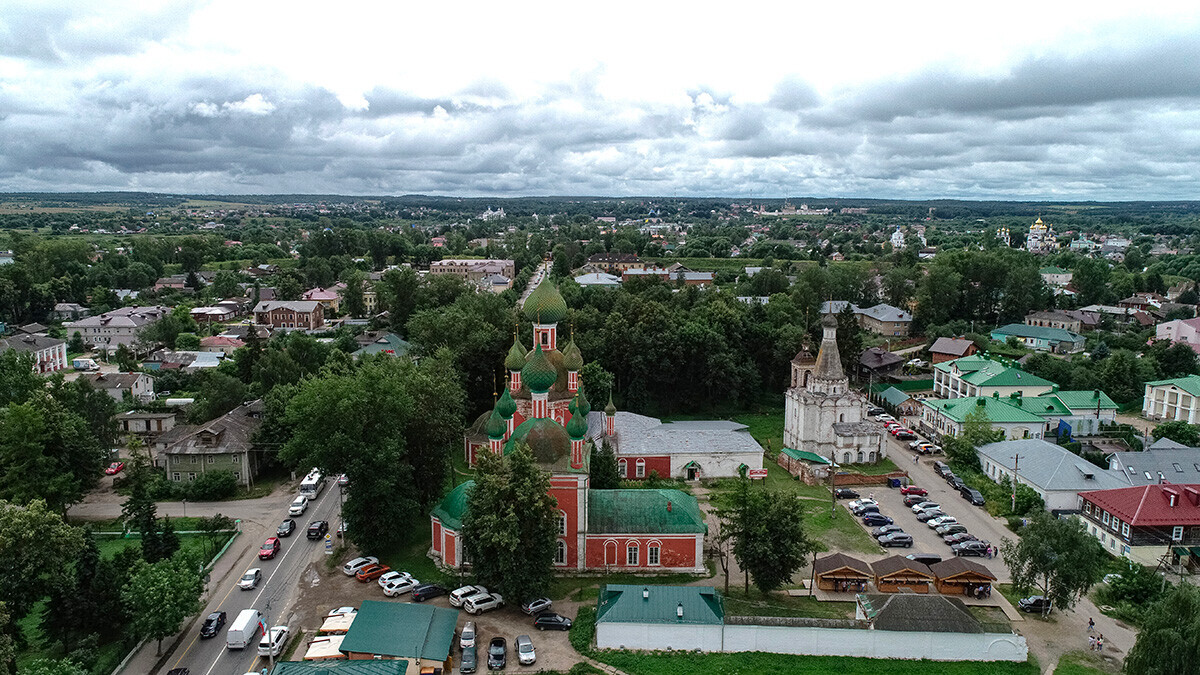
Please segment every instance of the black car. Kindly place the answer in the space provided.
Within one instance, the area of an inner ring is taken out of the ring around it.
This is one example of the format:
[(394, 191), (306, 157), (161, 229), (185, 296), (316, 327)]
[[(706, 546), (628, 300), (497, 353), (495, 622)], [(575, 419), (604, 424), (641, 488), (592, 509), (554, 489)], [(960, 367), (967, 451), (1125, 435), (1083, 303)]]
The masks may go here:
[(893, 532), (883, 536), (878, 539), (878, 543), (883, 547), (890, 547), (897, 546), (911, 548), (914, 540), (911, 535), (903, 532)]
[(903, 441), (907, 441), (916, 440), (918, 437), (914, 433), (907, 431), (902, 431), (904, 432), (897, 433), (895, 437), (899, 440)]
[(885, 414), (886, 411), (882, 408), (878, 407), (868, 407), (868, 415), (873, 417), (880, 415)]
[(872, 526), (888, 525), (893, 523), (893, 519), (876, 512), (868, 513), (862, 517), (862, 521), (865, 525)]
[(958, 478), (952, 471), (948, 471), (943, 474), (943, 478), (948, 484), (953, 482), (954, 480)]
[(200, 631), (200, 638), (211, 638), (217, 635), (226, 622), (227, 617), (226, 612), (220, 611), (209, 614), (202, 624)]
[(985, 556), (988, 546), (984, 542), (978, 541), (968, 541), (955, 544), (951, 547), (955, 556), (972, 556), (981, 557)]
[(296, 528), (296, 522), (292, 519), (285, 519), (277, 529), (277, 536), (282, 537), (287, 537), (291, 535)]
[(972, 505), (981, 506), (985, 505), (985, 500), (981, 493), (977, 490), (965, 486), (959, 490), (964, 499), (968, 500)]
[(834, 491), (834, 496), (838, 499), (856, 499), (860, 497), (859, 493), (849, 488), (836, 488)]
[(554, 612), (543, 612), (534, 620), (534, 626), (540, 630), (558, 630), (562, 631), (569, 630), (572, 624), (572, 620)]
[(955, 476), (947, 481), (953, 490), (954, 489), (960, 491), (966, 488), (965, 482), (958, 476)]
[(871, 536), (877, 539), (887, 534), (894, 532), (903, 532), (903, 529), (897, 525), (893, 524), (891, 525), (886, 525), (878, 527), (871, 531)]
[(475, 673), (477, 668), (477, 658), (476, 647), (473, 645), (462, 650), (459, 672), (465, 674)]
[(869, 513), (879, 513), (879, 506), (876, 504), (861, 504), (851, 510), (854, 516), (862, 516)]
[(190, 670), (186, 668), (176, 668), (168, 671), (167, 675), (190, 675)]
[(309, 524), (306, 534), (306, 537), (311, 540), (315, 540), (324, 537), (328, 531), (328, 525), (327, 521), (314, 521)]
[(1018, 600), (1018, 608), (1022, 611), (1029, 613), (1044, 613), (1050, 608), (1051, 604), (1044, 596), (1036, 595)]
[(925, 502), (932, 501), (927, 495), (908, 495), (904, 498), (903, 502), (906, 506), (911, 507)]
[(428, 599), (448, 594), (448, 590), (442, 585), (431, 583), (427, 583), (416, 586), (411, 592), (410, 598), (415, 602), (422, 602)]
[(504, 637), (494, 637), (491, 641), (488, 648), (488, 666), (489, 670), (503, 670), (506, 666), (506, 658), (507, 652), (506, 645), (506, 641)]
[(921, 522), (927, 522), (931, 519), (947, 515), (939, 509), (930, 509), (920, 512), (916, 517)]

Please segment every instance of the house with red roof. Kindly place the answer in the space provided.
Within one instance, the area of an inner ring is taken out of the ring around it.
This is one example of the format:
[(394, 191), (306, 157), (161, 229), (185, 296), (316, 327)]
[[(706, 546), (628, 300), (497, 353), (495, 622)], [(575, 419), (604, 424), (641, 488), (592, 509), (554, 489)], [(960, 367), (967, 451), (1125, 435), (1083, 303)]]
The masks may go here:
[(1174, 563), (1195, 567), (1200, 566), (1200, 484), (1174, 484), (1165, 482), (1141, 486), (1080, 492), (1080, 518), (1089, 532), (1113, 555), (1126, 557), (1142, 564), (1157, 565), (1164, 554), (1170, 553)]

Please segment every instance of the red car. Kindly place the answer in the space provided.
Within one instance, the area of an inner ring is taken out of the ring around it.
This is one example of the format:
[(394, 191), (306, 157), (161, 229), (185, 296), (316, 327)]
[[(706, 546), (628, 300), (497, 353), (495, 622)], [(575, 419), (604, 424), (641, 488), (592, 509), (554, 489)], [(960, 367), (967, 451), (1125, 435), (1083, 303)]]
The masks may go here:
[(916, 495), (923, 496), (928, 494), (927, 490), (914, 485), (902, 486), (900, 490), (902, 495)]
[(276, 537), (269, 537), (264, 543), (260, 549), (258, 556), (262, 560), (274, 558), (281, 549), (281, 541)]
[(117, 461), (112, 463), (103, 470), (106, 475), (114, 475), (122, 471), (125, 465), (124, 462)]
[(390, 567), (376, 563), (370, 564), (360, 570), (356, 575), (357, 581), (364, 582), (376, 579), (386, 573), (390, 571)]

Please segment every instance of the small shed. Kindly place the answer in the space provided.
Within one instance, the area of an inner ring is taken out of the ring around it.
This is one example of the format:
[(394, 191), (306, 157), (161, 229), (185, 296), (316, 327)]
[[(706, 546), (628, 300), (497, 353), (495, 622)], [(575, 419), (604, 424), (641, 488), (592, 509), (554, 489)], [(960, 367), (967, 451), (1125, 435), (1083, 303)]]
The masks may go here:
[(920, 415), (922, 407), (921, 403), (913, 398), (908, 394), (895, 387), (889, 387), (878, 394), (879, 400), (886, 405), (894, 412), (902, 416), (915, 416)]
[(863, 592), (873, 577), (871, 566), (865, 562), (841, 553), (834, 553), (819, 559), (814, 562), (814, 572), (817, 588), (827, 591), (836, 592)]
[(901, 556), (897, 555), (871, 563), (876, 589), (881, 593), (895, 593), (903, 590), (918, 593), (928, 593), (930, 583), (934, 581), (935, 576), (928, 566)]
[(956, 556), (934, 564), (929, 567), (935, 576), (935, 587), (939, 593), (950, 595), (968, 595), (974, 597), (984, 594), (990, 594), (992, 584), (997, 578), (983, 564)]
[(803, 480), (808, 484), (827, 481), (829, 474), (829, 467), (832, 463), (830, 459), (809, 451), (783, 447), (777, 457), (776, 462), (791, 474)]
[(307, 643), (303, 659), (305, 661), (345, 660), (348, 656), (340, 650), (345, 635), (322, 635), (314, 638)]
[(341, 634), (343, 635), (349, 631), (357, 614), (355, 613), (348, 613), (344, 614), (335, 614), (325, 618), (319, 630), (320, 634)]

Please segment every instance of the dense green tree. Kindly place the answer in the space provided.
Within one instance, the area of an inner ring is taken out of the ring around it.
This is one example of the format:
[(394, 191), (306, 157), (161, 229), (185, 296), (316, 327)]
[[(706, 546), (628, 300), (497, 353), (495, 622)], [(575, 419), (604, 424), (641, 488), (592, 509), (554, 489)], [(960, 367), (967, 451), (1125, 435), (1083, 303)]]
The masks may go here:
[(34, 392), (43, 388), (45, 384), (44, 380), (33, 371), (33, 360), (32, 355), (14, 350), (7, 350), (0, 353), (0, 406), (27, 401)]
[(36, 601), (46, 595), (67, 573), (63, 565), (48, 565), (46, 561), (68, 561), (76, 559), (84, 546), (84, 538), (81, 530), (67, 525), (60, 514), (51, 511), (43, 501), (36, 500), (22, 506), (0, 500), (0, 602), (5, 603), (12, 617), (20, 618), (25, 616)]
[(1001, 547), (1003, 558), (1012, 576), (1014, 588), (1020, 593), (1035, 591), (1051, 600), (1053, 607), (1062, 610), (1070, 609), (1076, 601), (1104, 576), (1109, 558), (1101, 544), (1087, 532), (1081, 521), (1073, 518), (1057, 518), (1043, 512), (1034, 515), (1029, 525), (1022, 529), (1020, 538), (1017, 542), (1004, 538)]
[(17, 653), (16, 642), (12, 634), (15, 629), (11, 622), (11, 617), (5, 602), (0, 601), (0, 675), (10, 675), (13, 671)]
[(136, 636), (157, 641), (156, 655), (161, 655), (161, 640), (179, 631), (185, 619), (200, 609), (199, 599), (203, 589), (199, 560), (186, 554), (150, 563), (143, 562), (136, 566), (124, 587), (122, 596), (132, 619), (130, 627)]
[(863, 350), (863, 342), (862, 331), (856, 316), (850, 306), (846, 305), (837, 316), (837, 340), (843, 371), (848, 377), (858, 372), (857, 364)]
[(1081, 305), (1088, 305), (1107, 301), (1109, 292), (1108, 285), (1111, 274), (1108, 261), (1086, 258), (1080, 260), (1073, 272), (1072, 282), (1074, 287), (1078, 289), (1077, 299)]
[(133, 372), (138, 369), (136, 358), (131, 350), (124, 344), (120, 344), (114, 354), (113, 362), (121, 372)]
[(381, 308), (385, 309), (389, 314), (390, 327), (402, 335), (407, 335), (405, 327), (417, 304), (417, 296), (420, 280), (415, 271), (406, 267), (385, 272), (377, 288)]
[(228, 270), (222, 270), (217, 272), (212, 285), (212, 290), (215, 297), (223, 299), (243, 296), (242, 290), (240, 285), (241, 281), (241, 275), (236, 272)]
[(50, 659), (40, 658), (19, 667), (18, 675), (89, 675), (90, 671), (70, 658), (58, 659)]
[(595, 449), (591, 454), (589, 470), (590, 484), (591, 489), (599, 490), (620, 488), (621, 482), (618, 465), (615, 453), (608, 442), (604, 441), (599, 448)]
[(722, 512), (722, 534), (732, 539), (732, 551), (742, 570), (746, 572), (760, 591), (766, 594), (791, 581), (796, 571), (805, 566), (807, 558), (815, 549), (816, 544), (808, 539), (798, 514), (803, 512), (804, 507), (795, 493), (783, 491), (768, 491), (752, 488), (746, 478), (742, 476), (730, 497), (729, 508)]
[(1200, 590), (1191, 584), (1181, 583), (1147, 610), (1135, 643), (1124, 660), (1124, 672), (1130, 675), (1175, 675), (1200, 671)]
[(86, 351), (86, 347), (81, 334), (79, 331), (74, 331), (68, 343), (68, 351), (72, 353), (82, 353)]
[(537, 465), (528, 446), (522, 444), (507, 455), (480, 453), (477, 466), (476, 482), (468, 498), (468, 510), (463, 520), (464, 545), (471, 553), (473, 572), (480, 583), (497, 590), (513, 605), (547, 594), (552, 575), (552, 563), (555, 552), (559, 516), (555, 499), (549, 495), (549, 475)]
[(184, 304), (176, 307), (161, 319), (155, 322), (148, 324), (138, 332), (138, 341), (145, 346), (164, 345), (168, 347), (174, 347), (178, 336), (182, 333), (194, 333), (197, 329), (197, 324), (190, 314), (191, 306)]
[(367, 281), (365, 273), (355, 270), (348, 273), (344, 278), (345, 287), (340, 291), (341, 301), (341, 310), (355, 318), (360, 318), (366, 315), (366, 305), (364, 297), (364, 293)]
[(88, 529), (84, 531), (84, 544), (77, 557), (61, 577), (60, 582), (52, 588), (41, 623), (43, 633), (62, 644), (65, 651), (69, 653), (87, 636), (100, 633), (105, 623), (115, 620), (105, 613), (99, 586), (109, 581), (99, 576), (101, 556), (93, 535)]
[(1186, 421), (1169, 421), (1157, 425), (1152, 432), (1152, 436), (1156, 439), (1167, 438), (1188, 447), (1200, 447), (1200, 426), (1187, 423)]
[(235, 409), (247, 400), (247, 387), (237, 378), (216, 370), (210, 370), (198, 373), (199, 391), (189, 413), (189, 417), (193, 423), (203, 423), (221, 416)]
[(187, 351), (198, 351), (200, 348), (200, 337), (194, 333), (186, 332), (188, 333), (180, 333), (176, 336), (174, 344), (175, 349)]
[(9, 476), (21, 476), (20, 480), (0, 481), (0, 498), (22, 504), (39, 499), (61, 510), (81, 499), (85, 489), (94, 484), (102, 466), (104, 454), (98, 440), (83, 418), (69, 410), (47, 393), (38, 392), (27, 403), (10, 405), (0, 409), (0, 473)]

